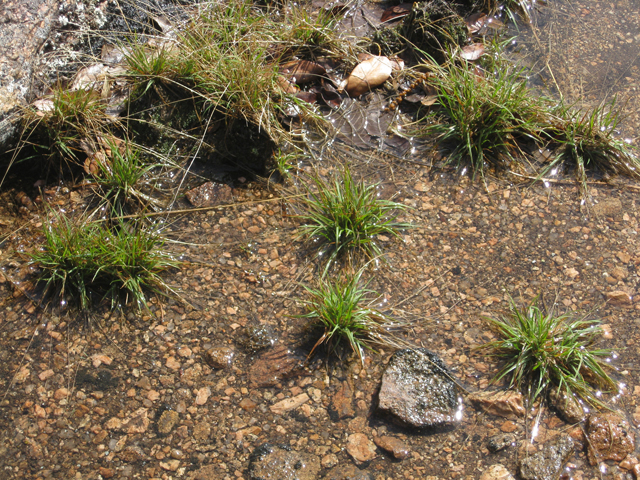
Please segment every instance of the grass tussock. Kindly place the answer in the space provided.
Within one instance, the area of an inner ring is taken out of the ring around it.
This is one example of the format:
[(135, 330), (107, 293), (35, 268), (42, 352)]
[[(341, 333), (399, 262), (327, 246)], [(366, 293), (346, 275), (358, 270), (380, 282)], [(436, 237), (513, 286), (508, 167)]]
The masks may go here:
[(118, 124), (113, 117), (107, 116), (107, 105), (100, 97), (99, 91), (80, 89), (74, 90), (68, 89), (59, 84), (53, 88), (51, 94), (39, 100), (36, 105), (26, 108), (23, 115), (25, 126), (25, 134), (24, 145), (31, 145), (51, 161), (70, 161), (77, 164), (84, 155), (81, 146), (82, 139), (95, 137), (104, 134)]
[(617, 385), (606, 372), (607, 366), (604, 362), (604, 358), (611, 354), (611, 350), (594, 348), (594, 344), (602, 331), (597, 320), (573, 319), (570, 315), (556, 315), (544, 312), (538, 305), (539, 301), (535, 300), (521, 311), (511, 302), (511, 315), (497, 319), (488, 318), (500, 338), (482, 346), (494, 355), (503, 359), (505, 363), (493, 381), (507, 379), (512, 387), (518, 388), (533, 402), (555, 386), (561, 394), (575, 395), (592, 405), (600, 406), (604, 404), (593, 388), (608, 391), (615, 391)]
[(110, 299), (112, 308), (123, 302), (127, 305), (130, 301), (138, 308), (147, 308), (147, 293), (165, 294), (170, 290), (160, 275), (165, 270), (177, 266), (178, 262), (163, 250), (163, 241), (158, 235), (146, 229), (121, 222), (110, 228), (104, 223), (85, 223), (81, 221), (73, 221), (60, 214), (50, 216), (44, 227), (45, 244), (43, 249), (30, 254), (31, 261), (40, 268), (40, 282), (45, 283), (45, 292), (64, 302), (71, 301), (83, 309), (105, 298)]
[[(520, 72), (509, 68), (498, 69), (496, 75), (486, 74), (470, 63), (465, 62), (461, 65), (451, 64), (445, 67), (436, 67), (435, 85), (439, 107), (436, 111), (435, 123), (425, 122), (419, 128), (422, 134), (437, 135), (444, 144), (453, 146), (448, 162), (470, 165), (474, 178), (477, 174), (484, 178), (486, 166), (490, 165), (497, 170), (504, 170), (512, 164), (515, 155), (522, 156), (521, 145), (525, 142), (540, 142), (546, 123), (545, 107), (542, 101), (533, 96), (520, 76)], [(433, 114), (428, 120), (433, 122)]]
[(310, 357), (320, 345), (326, 345), (330, 354), (336, 354), (341, 346), (348, 345), (364, 366), (364, 354), (366, 350), (375, 351), (374, 346), (394, 348), (402, 348), (409, 345), (395, 335), (394, 331), (402, 330), (405, 325), (388, 317), (379, 311), (371, 307), (371, 297), (376, 297), (375, 293), (365, 285), (361, 286), (362, 269), (357, 274), (330, 280), (321, 280), (316, 288), (305, 286), (309, 298), (305, 302), (307, 313), (301, 316), (309, 320), (310, 327), (322, 329), (323, 333), (312, 348)]
[(299, 235), (315, 243), (327, 263), (325, 273), (333, 262), (346, 256), (361, 254), (370, 259), (381, 256), (382, 250), (378, 242), (379, 235), (399, 236), (399, 231), (411, 227), (407, 224), (396, 220), (400, 212), (406, 211), (407, 207), (400, 203), (379, 198), (378, 193), (378, 184), (367, 185), (364, 181), (354, 180), (348, 168), (345, 168), (341, 174), (326, 182), (316, 175), (313, 180), (315, 190), (309, 189), (304, 200), (304, 212), (298, 216), (303, 223), (299, 228)]
[(592, 109), (579, 110), (562, 104), (550, 111), (550, 136), (556, 140), (556, 156), (544, 170), (542, 175), (559, 166), (571, 167), (585, 192), (587, 185), (587, 172), (596, 171), (609, 175), (623, 175), (640, 180), (640, 160), (631, 150), (628, 144), (615, 134), (622, 115), (613, 102), (606, 105), (600, 105)]
[(313, 19), (300, 7), (284, 8), (260, 7), (251, 2), (244, 1), (221, 4), (215, 3), (206, 5), (199, 16), (180, 33), (175, 44), (154, 52), (142, 47), (132, 47), (127, 57), (130, 77), (140, 82), (143, 92), (160, 83), (169, 88), (180, 90), (187, 96), (194, 96), (202, 105), (203, 113), (213, 111), (222, 114), (229, 123), (240, 119), (255, 125), (276, 141), (286, 138), (285, 129), (279, 120), (281, 112), (292, 105), (304, 115), (314, 116), (309, 106), (291, 94), (284, 92), (278, 81), (280, 64), (293, 57), (310, 58), (320, 55), (336, 55), (345, 54), (332, 28), (334, 19), (328, 14), (321, 14)]

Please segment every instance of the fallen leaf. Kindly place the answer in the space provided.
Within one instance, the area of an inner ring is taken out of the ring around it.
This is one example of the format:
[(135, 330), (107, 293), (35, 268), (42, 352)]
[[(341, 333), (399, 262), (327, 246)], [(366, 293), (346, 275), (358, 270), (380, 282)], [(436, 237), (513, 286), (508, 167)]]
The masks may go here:
[(288, 62), (280, 67), (280, 73), (291, 83), (299, 85), (310, 83), (317, 80), (321, 77), (326, 74), (326, 69), (317, 63), (306, 60), (296, 60), (294, 61)]
[(296, 93), (296, 97), (306, 102), (311, 104), (316, 103), (317, 99), (317, 94), (313, 92), (309, 91), (301, 91)]
[(412, 7), (412, 3), (404, 3), (399, 5), (391, 7), (384, 11), (381, 17), (380, 21), (383, 23), (398, 19), (403, 17), (407, 15), (411, 12)]
[(326, 105), (334, 109), (339, 108), (342, 103), (342, 98), (334, 86), (330, 82), (322, 81), (322, 87), (320, 93), (322, 99)]
[(359, 96), (384, 83), (390, 76), (393, 68), (391, 62), (387, 57), (381, 56), (374, 56), (356, 66), (347, 80), (346, 90), (349, 95), (353, 97)]
[(488, 17), (485, 13), (480, 12), (470, 15), (466, 20), (466, 24), (470, 33), (477, 33), (482, 30), (485, 26), (486, 21)]
[(276, 81), (281, 90), (289, 94), (294, 94), (298, 92), (298, 87), (290, 82), (288, 79), (283, 76), (278, 76), (280, 77), (277, 77)]
[(485, 52), (485, 48), (483, 43), (474, 43), (474, 44), (463, 47), (459, 55), (462, 59), (470, 61), (474, 61), (480, 58)]

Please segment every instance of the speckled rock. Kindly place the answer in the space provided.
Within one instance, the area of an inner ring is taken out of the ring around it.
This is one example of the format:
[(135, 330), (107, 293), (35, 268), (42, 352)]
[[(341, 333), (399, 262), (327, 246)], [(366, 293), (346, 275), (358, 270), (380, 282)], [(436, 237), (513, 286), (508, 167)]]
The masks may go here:
[(173, 429), (179, 420), (179, 415), (177, 411), (171, 410), (165, 410), (160, 416), (157, 422), (157, 430), (160, 435), (168, 435)]
[(373, 480), (373, 476), (367, 471), (358, 469), (355, 465), (338, 465), (329, 471), (325, 477), (323, 477), (323, 480)]
[(519, 469), (520, 475), (523, 480), (557, 480), (563, 465), (574, 452), (574, 443), (570, 437), (564, 437), (555, 443), (545, 445), (542, 451), (527, 457), (522, 458), (519, 465)]
[(31, 88), (31, 82), (35, 58), (49, 34), (58, 10), (59, 0), (7, 0), (0, 3), (0, 22), (2, 26), (0, 30), (0, 151), (4, 151), (4, 147), (12, 143), (13, 138), (16, 133), (20, 107), (25, 104), (27, 95)]
[(196, 207), (205, 207), (228, 203), (232, 200), (232, 190), (228, 185), (212, 182), (207, 182), (197, 187), (185, 192), (185, 196), (190, 203)]
[(494, 453), (504, 449), (514, 444), (517, 438), (512, 434), (508, 433), (504, 433), (502, 434), (494, 435), (488, 440), (487, 446), (490, 451)]
[(586, 418), (586, 414), (579, 401), (576, 397), (568, 395), (564, 392), (558, 392), (558, 390), (554, 388), (550, 392), (549, 396), (551, 404), (558, 412), (563, 419), (569, 423), (578, 423), (584, 421)]
[(380, 412), (391, 415), (402, 423), (414, 427), (430, 427), (456, 423), (456, 416), (461, 405), (457, 391), (457, 386), (451, 379), (451, 375), (446, 365), (437, 355), (425, 349), (405, 349), (395, 353), (391, 359), (383, 375), (379, 396), (379, 403), (378, 408)]
[(320, 459), (314, 455), (292, 451), (287, 449), (267, 444), (263, 444), (254, 451), (250, 459), (249, 470), (249, 478), (253, 480), (317, 480), (320, 469)]
[(586, 431), (588, 442), (588, 457), (591, 465), (595, 465), (599, 462), (605, 460), (610, 460), (621, 461), (630, 453), (634, 451), (635, 447), (635, 436), (628, 422), (618, 415), (613, 413), (604, 413), (602, 414), (591, 414), (587, 422)]
[(204, 356), (205, 360), (212, 368), (219, 369), (223, 369), (231, 366), (232, 365), (235, 354), (234, 350), (230, 347), (226, 346), (215, 346), (211, 348), (204, 351)]

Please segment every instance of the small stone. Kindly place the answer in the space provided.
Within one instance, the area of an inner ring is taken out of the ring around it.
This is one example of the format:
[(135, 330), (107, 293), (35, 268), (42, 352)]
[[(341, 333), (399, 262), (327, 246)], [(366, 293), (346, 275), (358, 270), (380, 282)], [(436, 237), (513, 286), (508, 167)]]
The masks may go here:
[(232, 365), (235, 354), (234, 350), (232, 348), (225, 346), (217, 346), (210, 349), (204, 351), (204, 356), (205, 360), (212, 368), (219, 369), (224, 369), (229, 367)]
[(321, 464), (323, 468), (331, 468), (338, 464), (340, 462), (335, 454), (329, 454), (324, 456), (321, 460)]
[(176, 358), (172, 356), (170, 356), (166, 361), (166, 366), (171, 369), (174, 370), (179, 370), (181, 366), (180, 362), (176, 360)]
[(623, 280), (627, 278), (628, 274), (628, 270), (625, 268), (620, 267), (616, 267), (611, 271), (611, 275), (617, 279), (618, 280)]
[(38, 376), (41, 381), (45, 381), (49, 378), (55, 375), (54, 371), (51, 368), (40, 373)]
[(151, 401), (156, 401), (160, 398), (160, 394), (158, 391), (154, 390), (149, 390), (151, 391), (147, 392), (147, 399), (149, 399)]
[(355, 416), (355, 411), (353, 407), (353, 400), (354, 390), (348, 382), (344, 380), (332, 398), (332, 410), (338, 420), (345, 418), (350, 418)]
[(128, 434), (141, 433), (145, 433), (150, 423), (148, 416), (148, 408), (141, 408), (136, 410), (127, 422), (122, 424), (121, 430)]
[(400, 460), (407, 459), (410, 455), (410, 450), (406, 444), (396, 437), (386, 436), (377, 437), (377, 435), (374, 439), (374, 443), (380, 448), (392, 454), (395, 459)]
[(164, 435), (168, 435), (173, 429), (179, 420), (179, 415), (176, 411), (172, 410), (165, 410), (161, 415), (157, 423), (157, 429), (159, 434)]
[(486, 469), (482, 474), (479, 480), (514, 480), (513, 476), (503, 465), (499, 464), (495, 464)]
[(159, 464), (162, 469), (169, 471), (175, 471), (179, 468), (180, 464), (180, 460), (173, 459), (165, 462), (160, 462)]
[(101, 364), (110, 365), (111, 365), (112, 361), (112, 360), (109, 356), (101, 354), (96, 354), (91, 356), (93, 367), (98, 368)]
[(232, 199), (233, 190), (228, 185), (212, 182), (207, 182), (186, 192), (185, 196), (192, 205), (196, 207), (206, 207), (229, 203)]
[(198, 405), (204, 405), (207, 401), (211, 394), (212, 393), (210, 388), (209, 386), (198, 389), (196, 392), (196, 396), (195, 403)]
[(317, 456), (300, 452), (290, 451), (283, 448), (273, 446), (269, 444), (263, 444), (255, 449), (251, 456), (248, 472), (251, 480), (273, 479), (290, 480), (315, 480), (319, 478), (320, 466), (320, 462)]
[(360, 433), (350, 434), (347, 440), (346, 450), (358, 464), (368, 462), (372, 460), (377, 456), (375, 446), (367, 437), (365, 434)]
[(192, 354), (192, 350), (188, 347), (186, 346), (184, 346), (178, 349), (178, 355), (185, 358), (189, 358)]
[(67, 397), (69, 393), (69, 389), (63, 387), (58, 389), (57, 389), (54, 394), (54, 398), (55, 400), (59, 400), (63, 399)]
[(545, 445), (542, 451), (522, 458), (519, 467), (520, 475), (523, 480), (553, 480), (557, 479), (564, 464), (567, 460), (574, 452), (574, 444), (570, 437), (564, 437), (556, 443)]
[(115, 471), (113, 469), (104, 467), (99, 467), (99, 471), (100, 475), (104, 478), (111, 478), (115, 475)]
[(525, 409), (523, 403), (523, 397), (521, 393), (510, 391), (497, 391), (495, 392), (487, 392), (475, 393), (468, 396), (470, 400), (485, 411), (490, 414), (507, 418), (516, 418), (525, 415)]
[(247, 411), (251, 411), (256, 408), (257, 405), (258, 404), (249, 398), (244, 398), (239, 402), (239, 406), (244, 410)]
[(581, 422), (586, 419), (586, 414), (579, 401), (575, 396), (569, 395), (565, 392), (560, 392), (554, 387), (549, 394), (551, 404), (558, 412), (563, 419), (569, 423), (573, 424)]
[(606, 292), (605, 294), (609, 302), (614, 305), (631, 305), (633, 301), (632, 297), (624, 291), (617, 290), (612, 292)]
[(509, 433), (502, 433), (504, 434), (493, 435), (489, 440), (487, 446), (489, 450), (493, 453), (495, 453), (515, 444), (516, 440), (515, 436)]
[(461, 419), (459, 415), (460, 409), (458, 389), (448, 368), (439, 357), (425, 348), (399, 350), (391, 358), (384, 372), (379, 393), (378, 409), (383, 413), (390, 414), (402, 424), (420, 428), (452, 424)]
[(594, 465), (605, 460), (621, 461), (629, 454), (633, 452), (635, 448), (635, 436), (628, 422), (616, 414), (612, 413), (604, 413), (602, 414), (591, 414), (587, 422), (586, 429), (589, 462)]
[(286, 412), (294, 409), (309, 401), (310, 397), (306, 393), (302, 393), (302, 394), (289, 398), (280, 401), (270, 407), (270, 410), (277, 415), (281, 415)]
[(133, 463), (145, 460), (147, 459), (147, 456), (141, 448), (137, 446), (128, 446), (122, 450), (119, 454), (120, 459), (128, 463)]

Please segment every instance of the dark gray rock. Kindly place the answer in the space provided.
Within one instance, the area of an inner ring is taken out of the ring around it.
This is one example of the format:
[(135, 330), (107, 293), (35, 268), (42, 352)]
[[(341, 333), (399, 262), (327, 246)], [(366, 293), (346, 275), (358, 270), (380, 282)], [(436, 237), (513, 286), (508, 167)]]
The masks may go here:
[(396, 352), (390, 360), (383, 376), (379, 396), (379, 403), (378, 408), (382, 413), (389, 414), (404, 424), (415, 427), (431, 427), (454, 424), (458, 419), (457, 414), (461, 406), (456, 384), (452, 379), (453, 377), (444, 363), (437, 355), (425, 349), (406, 349)]
[(557, 480), (561, 472), (563, 465), (574, 452), (574, 445), (573, 440), (569, 437), (565, 437), (553, 444), (544, 446), (543, 450), (530, 456), (523, 458), (520, 462), (519, 467), (520, 475), (523, 480)]
[(318, 478), (318, 474), (320, 470), (320, 460), (314, 455), (291, 451), (290, 450), (268, 444), (264, 444), (256, 449), (251, 456), (249, 468), (249, 478), (252, 480), (314, 480)]

